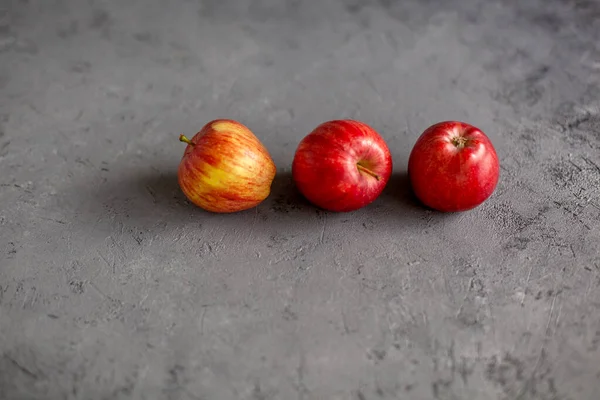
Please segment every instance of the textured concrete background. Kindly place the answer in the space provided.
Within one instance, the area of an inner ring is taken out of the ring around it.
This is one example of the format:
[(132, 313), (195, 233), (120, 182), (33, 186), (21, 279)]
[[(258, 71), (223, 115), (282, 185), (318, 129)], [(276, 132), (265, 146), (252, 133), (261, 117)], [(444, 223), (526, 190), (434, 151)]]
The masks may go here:
[[(600, 2), (591, 0), (313, 1), (151, 1), (1, 0), (0, 9), (0, 399), (495, 399), (576, 400), (599, 399), (600, 375)], [(369, 207), (350, 214), (324, 213), (311, 206), (298, 196), (289, 177), (294, 149), (303, 136), (326, 119), (354, 117), (373, 125), (386, 139), (393, 153), (395, 174), (384, 195)], [(189, 205), (178, 189), (175, 172), (185, 146), (177, 141), (178, 133), (194, 134), (205, 123), (217, 117), (235, 118), (248, 125), (270, 150), (279, 170), (270, 198), (254, 210), (233, 215), (211, 215)], [(479, 209), (456, 215), (443, 215), (423, 209), (412, 199), (405, 176), (408, 153), (422, 129), (443, 119), (461, 119), (477, 125), (492, 137), (501, 158), (502, 176), (496, 194)]]

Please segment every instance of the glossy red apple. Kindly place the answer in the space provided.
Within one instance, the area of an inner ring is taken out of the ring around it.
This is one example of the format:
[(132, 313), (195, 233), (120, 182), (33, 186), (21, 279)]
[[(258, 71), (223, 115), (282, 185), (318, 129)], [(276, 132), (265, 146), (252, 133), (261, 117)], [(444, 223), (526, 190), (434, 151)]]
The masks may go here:
[(208, 211), (220, 213), (228, 213), (245, 210), (256, 206), (268, 197), (273, 179), (276, 173), (276, 168), (267, 150), (255, 135), (244, 125), (234, 120), (220, 119), (209, 122), (191, 140), (181, 135), (180, 140), (188, 144), (179, 165), (178, 174), (179, 185), (186, 196), (192, 203)]
[(424, 131), (418, 139), (411, 152), (408, 165), (408, 174), (414, 192), (417, 198), (428, 207), (445, 212), (463, 211), (475, 208), (489, 198), (494, 191), (499, 179), (499, 163), (496, 151), (489, 138), (479, 129), (464, 122), (452, 121), (445, 121), (433, 125)]
[(392, 169), (392, 160), (389, 149), (381, 136), (367, 124), (352, 120), (335, 120), (323, 123), (317, 127), (301, 141), (295, 153), (292, 166), (292, 175), (297, 188), (311, 203), (326, 210), (342, 212), (352, 211), (365, 206), (374, 201), (381, 193), (389, 180)]

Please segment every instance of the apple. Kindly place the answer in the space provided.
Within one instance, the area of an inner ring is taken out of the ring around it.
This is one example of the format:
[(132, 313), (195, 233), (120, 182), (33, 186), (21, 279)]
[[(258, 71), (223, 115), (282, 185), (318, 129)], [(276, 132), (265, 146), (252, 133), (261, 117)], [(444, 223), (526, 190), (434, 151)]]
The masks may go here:
[(478, 128), (466, 123), (457, 121), (444, 121), (433, 125), (426, 129), (417, 140), (409, 156), (408, 169), (409, 180), (416, 196), (422, 203), (433, 209), (444, 212), (464, 211), (475, 208), (489, 198), (494, 191), (499, 179), (499, 163), (496, 151), (489, 138)]
[(363, 207), (374, 201), (381, 193), (389, 180), (392, 169), (392, 159), (389, 149), (382, 137), (372, 128), (366, 124), (355, 120), (334, 120), (320, 124), (300, 142), (295, 153), (292, 166), (292, 177), (301, 194), (309, 201), (322, 209), (339, 212), (353, 211)]
[(180, 141), (188, 143), (178, 167), (178, 182), (183, 192), (192, 203), (208, 211), (219, 213), (229, 213), (249, 209), (256, 206), (268, 197), (276, 171), (275, 165), (268, 151), (255, 135), (245, 126), (237, 121), (226, 119), (217, 119), (206, 124), (191, 140), (183, 135), (180, 136)]

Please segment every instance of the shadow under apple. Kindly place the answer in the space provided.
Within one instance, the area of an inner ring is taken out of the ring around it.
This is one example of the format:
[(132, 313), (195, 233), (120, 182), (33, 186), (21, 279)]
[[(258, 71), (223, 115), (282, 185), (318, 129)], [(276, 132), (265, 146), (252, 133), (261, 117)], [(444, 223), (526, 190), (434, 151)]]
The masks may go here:
[(291, 172), (286, 171), (282, 172), (278, 172), (271, 186), (271, 192), (269, 196), (259, 207), (277, 214), (304, 214), (309, 213), (314, 215), (318, 209), (309, 202), (306, 199), (298, 190), (293, 180)]
[(422, 212), (428, 209), (416, 198), (411, 187), (409, 177), (406, 171), (393, 173), (381, 195), (381, 199), (389, 206), (400, 211), (405, 211)]
[(431, 208), (422, 203), (417, 197), (413, 191), (408, 173), (404, 171), (392, 175), (386, 187), (381, 195), (382, 203), (391, 208), (396, 214), (401, 215), (403, 219), (408, 219), (411, 215), (422, 219), (426, 219), (432, 222), (450, 221), (456, 219), (460, 219), (464, 214), (460, 212), (441, 212)]
[(284, 230), (311, 233), (326, 214), (333, 229), (343, 233), (345, 228), (337, 224), (350, 224), (343, 226), (377, 226), (390, 219), (408, 226), (418, 226), (423, 219), (445, 219), (445, 215), (426, 209), (413, 195), (406, 172), (393, 174), (381, 196), (372, 203), (356, 211), (345, 213), (334, 213), (323, 210), (309, 203), (295, 186), (290, 171), (282, 171), (277, 174), (271, 186), (271, 194), (255, 208), (235, 213), (225, 214), (207, 212), (191, 203), (179, 188), (176, 168), (151, 167), (143, 170), (136, 170), (117, 176), (107, 177), (103, 183), (92, 185), (87, 182), (84, 187), (75, 185), (72, 190), (78, 193), (64, 193), (64, 205), (73, 210), (73, 217), (81, 224), (89, 223), (108, 234), (114, 234), (115, 229), (147, 235), (168, 235), (187, 226), (192, 232), (197, 229), (227, 227), (226, 231), (236, 235), (257, 224), (262, 227), (254, 229), (254, 235), (269, 235), (272, 230)]
[(190, 202), (180, 189), (176, 168), (162, 169), (152, 167), (142, 171), (138, 170), (117, 176), (107, 177), (102, 183), (93, 185), (88, 182), (74, 185), (71, 193), (64, 193), (63, 200), (64, 204), (85, 220), (100, 220), (108, 217), (112, 220), (125, 221), (137, 225), (146, 225), (158, 220), (166, 220), (170, 222), (183, 224), (193, 221), (220, 221), (234, 219), (246, 220), (257, 213), (263, 216), (262, 220), (268, 220), (270, 214), (285, 214), (291, 216), (295, 214), (315, 214), (316, 210), (296, 189), (290, 172), (281, 172), (276, 175), (271, 186), (271, 194), (255, 208), (233, 213), (214, 213), (206, 211)]

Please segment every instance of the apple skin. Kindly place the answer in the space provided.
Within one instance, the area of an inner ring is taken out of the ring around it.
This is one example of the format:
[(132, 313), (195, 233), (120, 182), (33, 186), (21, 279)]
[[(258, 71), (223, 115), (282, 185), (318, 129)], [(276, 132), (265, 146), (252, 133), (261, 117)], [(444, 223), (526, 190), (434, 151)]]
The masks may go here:
[(190, 201), (205, 210), (218, 213), (231, 213), (255, 207), (268, 197), (273, 179), (276, 173), (276, 167), (267, 149), (247, 127), (236, 121), (228, 119), (217, 119), (208, 123), (190, 140), (181, 135), (180, 140), (188, 143), (178, 168), (178, 182), (183, 192)]
[(353, 211), (363, 207), (374, 201), (381, 193), (389, 180), (392, 170), (392, 158), (387, 145), (381, 136), (367, 124), (353, 120), (334, 120), (323, 123), (302, 139), (295, 153), (292, 166), (292, 177), (301, 194), (309, 201), (322, 209), (339, 212)]
[(409, 179), (416, 197), (424, 204), (433, 209), (444, 212), (455, 212), (473, 209), (488, 199), (496, 188), (499, 178), (499, 163), (496, 151), (489, 138), (478, 128), (466, 123), (458, 121), (443, 121), (429, 127), (420, 136), (414, 146), (409, 157), (408, 170)]

